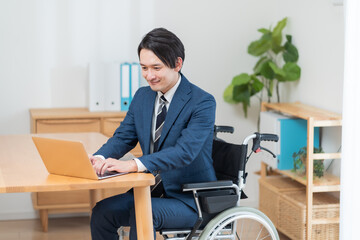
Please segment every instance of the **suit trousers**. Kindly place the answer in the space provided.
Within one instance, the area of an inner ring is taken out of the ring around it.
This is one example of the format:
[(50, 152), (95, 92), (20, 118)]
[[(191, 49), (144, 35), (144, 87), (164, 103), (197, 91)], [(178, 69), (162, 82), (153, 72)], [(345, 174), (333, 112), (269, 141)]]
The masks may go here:
[[(134, 204), (134, 199), (132, 191), (111, 197), (98, 202), (93, 209), (91, 219), (91, 232), (92, 240), (118, 240), (119, 237), (117, 231), (120, 226), (130, 226), (130, 240), (137, 240)], [(154, 230), (154, 239), (156, 239), (156, 231), (163, 229), (189, 228), (191, 229), (194, 225), (198, 217), (196, 211), (178, 199), (170, 198), (151, 198)]]

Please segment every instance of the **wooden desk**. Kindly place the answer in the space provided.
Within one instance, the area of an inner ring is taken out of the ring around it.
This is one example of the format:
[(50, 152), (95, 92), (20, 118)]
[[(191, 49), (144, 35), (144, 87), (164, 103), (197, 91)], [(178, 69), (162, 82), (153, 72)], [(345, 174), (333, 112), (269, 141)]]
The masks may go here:
[[(100, 112), (91, 112), (85, 108), (45, 108), (41, 109), (30, 109), (31, 129), (31, 133), (35, 134), (44, 133), (68, 133), (91, 132), (99, 132), (108, 137), (112, 136), (114, 132), (119, 126), (126, 116), (126, 112), (121, 112), (117, 111), (111, 112), (106, 111)], [(90, 205), (89, 190), (76, 190), (72, 191), (42, 192), (32, 192), (33, 208), (39, 211), (44, 232), (48, 231), (48, 214), (54, 214), (84, 212), (89, 213)], [(109, 197), (118, 194), (118, 189), (112, 189), (108, 188), (102, 190), (98, 197), (99, 199)], [(139, 144), (130, 152), (137, 157), (142, 156), (142, 152)]]
[[(138, 239), (149, 240), (153, 240), (153, 228), (151, 207), (150, 186), (154, 184), (154, 178), (151, 174), (135, 173), (102, 180), (100, 181), (62, 176), (54, 175), (48, 173), (33, 143), (30, 135), (9, 135), (5, 136), (0, 136), (0, 193), (33, 192), (62, 191), (90, 189), (90, 197), (91, 207), (96, 204), (100, 189), (115, 188), (120, 188), (119, 192), (124, 192), (132, 188), (134, 189), (135, 207)], [(61, 134), (35, 134), (38, 136), (52, 137), (66, 139), (79, 140), (83, 142), (87, 151), (91, 153), (95, 151), (108, 139), (100, 133), (75, 133), (71, 134), (63, 133)]]

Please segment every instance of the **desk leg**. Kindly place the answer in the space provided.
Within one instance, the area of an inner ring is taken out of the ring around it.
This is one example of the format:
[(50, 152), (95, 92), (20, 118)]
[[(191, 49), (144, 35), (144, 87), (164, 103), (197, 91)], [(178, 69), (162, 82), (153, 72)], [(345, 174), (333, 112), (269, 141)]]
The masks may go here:
[(89, 190), (90, 196), (90, 212), (91, 212), (93, 207), (95, 207), (96, 203), (101, 200), (103, 199), (102, 195), (102, 190), (100, 189), (91, 189)]
[(153, 240), (153, 228), (152, 211), (151, 204), (150, 187), (148, 186), (146, 187), (135, 187), (134, 190), (135, 209), (136, 219), (137, 232), (138, 240)]
[(42, 226), (44, 232), (47, 232), (48, 230), (48, 210), (46, 209), (41, 209), (40, 211), (39, 209), (40, 218)]

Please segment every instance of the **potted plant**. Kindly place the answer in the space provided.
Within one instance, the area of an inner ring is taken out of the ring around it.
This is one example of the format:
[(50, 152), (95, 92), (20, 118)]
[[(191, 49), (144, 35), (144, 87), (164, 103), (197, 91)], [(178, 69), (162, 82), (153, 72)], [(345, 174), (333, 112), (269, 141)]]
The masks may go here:
[[(292, 158), (293, 156), (293, 159), (294, 167), (292, 171), (297, 173), (301, 175), (305, 175), (306, 171), (307, 153), (307, 148), (306, 146), (301, 148), (298, 152), (294, 152)], [(318, 160), (314, 160), (314, 164), (313, 169), (314, 176), (321, 178), (324, 174), (324, 161), (325, 160), (322, 159)], [(319, 148), (314, 148), (314, 153), (323, 153), (323, 151), (321, 147)]]
[(301, 69), (297, 64), (298, 59), (299, 57), (297, 48), (292, 44), (292, 35), (286, 35), (286, 40), (284, 44), (282, 44), (283, 38), (282, 31), (286, 25), (287, 21), (287, 18), (283, 18), (273, 29), (268, 29), (262, 28), (258, 30), (262, 34), (259, 40), (251, 42), (247, 49), (249, 54), (259, 58), (253, 69), (253, 74), (244, 73), (234, 76), (231, 82), (224, 91), (223, 97), (226, 102), (231, 103), (242, 103), (243, 110), (246, 118), (247, 116), (247, 110), (250, 105), (250, 98), (253, 96), (257, 96), (260, 101), (260, 105), (263, 100), (263, 91), (265, 91), (267, 96), (267, 101), (270, 102), (275, 88), (276, 92), (277, 102), (280, 102), (279, 88), (279, 84), (283, 82), (294, 81), (299, 80), (301, 73)]

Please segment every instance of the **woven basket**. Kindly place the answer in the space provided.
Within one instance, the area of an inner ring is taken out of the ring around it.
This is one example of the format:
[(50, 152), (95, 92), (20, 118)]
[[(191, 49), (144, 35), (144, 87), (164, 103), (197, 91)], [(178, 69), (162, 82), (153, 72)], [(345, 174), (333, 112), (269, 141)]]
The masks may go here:
[[(277, 227), (278, 229), (292, 239), (297, 239), (301, 240), (306, 238), (306, 194), (304, 190), (299, 192), (287, 193), (281, 194), (279, 201), (281, 208), (279, 208), (279, 217)], [(313, 202), (312, 219), (339, 218), (339, 199), (327, 193), (314, 193), (313, 198)], [(339, 224), (335, 223), (329, 224), (312, 224), (312, 230), (311, 239), (322, 240), (339, 239)]]
[(266, 214), (274, 224), (276, 226), (278, 225), (279, 211), (279, 199), (281, 194), (292, 192), (300, 191), (304, 191), (305, 187), (299, 183), (287, 177), (281, 177), (277, 176), (275, 177), (268, 177), (264, 179), (259, 179), (259, 210)]

